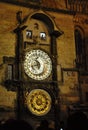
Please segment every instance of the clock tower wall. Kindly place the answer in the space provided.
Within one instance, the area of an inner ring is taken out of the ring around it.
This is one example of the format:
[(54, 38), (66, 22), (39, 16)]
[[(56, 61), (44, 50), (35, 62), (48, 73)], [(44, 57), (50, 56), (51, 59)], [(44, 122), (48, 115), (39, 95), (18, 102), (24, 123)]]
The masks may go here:
[[(2, 3), (0, 3), (1, 16), (0, 37), (1, 35), (0, 42), (0, 71), (4, 70), (3, 67), (5, 63), (6, 66), (11, 65), (13, 65), (14, 69), (14, 77), (15, 78), (11, 79), (11, 83), (13, 83), (13, 79), (14, 80), (14, 84), (10, 84), (8, 86), (4, 85), (1, 86), (0, 93), (4, 92), (4, 96), (3, 97), (1, 93), (0, 96), (3, 102), (1, 103), (0, 101), (0, 106), (5, 105), (3, 104), (8, 104), (9, 99), (9, 95), (11, 95), (12, 99), (10, 100), (11, 102), (11, 106), (14, 107), (14, 105), (12, 102), (15, 102), (17, 98), (21, 97), (21, 99), (25, 98), (26, 94), (32, 90), (37, 89), (43, 89), (44, 90), (45, 97), (47, 97), (47, 95), (45, 92), (48, 92), (52, 99), (56, 102), (60, 100), (56, 97), (59, 97), (59, 88), (60, 90), (62, 105), (64, 101), (65, 105), (69, 99), (75, 100), (73, 99), (79, 99), (77, 98), (69, 98), (72, 94), (74, 95), (73, 91), (74, 91), (78, 88), (74, 88), (74, 84), (78, 83), (77, 82), (78, 76), (75, 69), (74, 68), (75, 50), (74, 37), (74, 33), (73, 16), (68, 14), (52, 12), (47, 11), (45, 12), (41, 11), (39, 12), (34, 9), (8, 4)], [(36, 67), (42, 66), (39, 68), (41, 69), (36, 71), (32, 70), (32, 61), (30, 64), (31, 68), (30, 70), (34, 77), (34, 74), (37, 75), (41, 72), (40, 76), (41, 75), (44, 74), (42, 70), (45, 67), (44, 72), (48, 73), (47, 77), (43, 80), (42, 81), (42, 76), (37, 78), (38, 80), (33, 79), (25, 73), (24, 68), (24, 64), (25, 56), (26, 52), (32, 52), (33, 50), (37, 50), (41, 52), (40, 55), (44, 54), (47, 58), (45, 59), (41, 58), (37, 58), (37, 63), (41, 63)], [(16, 18), (16, 15), (19, 10), (23, 11), (22, 12), (22, 19), (26, 17), (28, 15), (27, 19), (24, 23), (19, 26), (19, 23)], [(20, 93), (19, 96), (17, 95), (19, 90), (17, 90), (18, 85), (21, 84), (19, 88), (21, 87), (23, 93)], [(0, 73), (0, 81), (3, 82), (3, 80), (6, 80), (7, 75), (4, 73), (5, 78), (2, 80), (2, 73)], [(49, 63), (52, 63), (52, 70), (53, 71), (46, 69), (50, 67)], [(7, 71), (8, 66), (6, 69), (5, 67), (5, 72), (7, 72)], [(24, 30), (15, 30), (19, 28)], [(17, 31), (19, 32), (14, 33), (13, 30)], [(46, 61), (48, 57), (50, 62)], [(45, 61), (49, 64), (45, 65)], [(56, 96), (53, 98), (52, 94)], [(21, 35), (20, 36), (19, 38), (17, 34)], [(5, 61), (3, 60), (5, 55)], [(76, 93), (76, 96), (78, 96), (76, 91), (75, 95)], [(18, 44), (18, 42), (20, 47), (19, 49)], [(7, 92), (6, 90), (11, 90)], [(69, 92), (69, 97), (68, 94), (68, 93), (65, 92)], [(18, 46), (18, 50), (16, 50), (17, 48)], [(6, 96), (5, 98), (5, 94), (6, 92)], [(67, 97), (68, 96), (68, 98), (64, 98)], [(26, 28), (21, 28), (24, 27)], [(16, 60), (14, 59), (17, 58)], [(20, 81), (19, 79), (20, 76)], [(11, 91), (12, 93), (9, 92)], [(7, 98), (8, 100), (5, 99)]]

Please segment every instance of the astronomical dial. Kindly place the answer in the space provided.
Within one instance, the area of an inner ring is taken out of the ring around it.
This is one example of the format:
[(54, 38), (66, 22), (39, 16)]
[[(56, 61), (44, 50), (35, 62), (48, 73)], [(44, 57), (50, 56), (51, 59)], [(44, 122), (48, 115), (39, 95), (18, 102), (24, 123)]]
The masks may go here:
[(26, 74), (31, 78), (37, 80), (43, 80), (50, 76), (52, 69), (52, 63), (50, 58), (48, 54), (45, 52), (39, 49), (34, 49), (36, 50), (33, 50), (26, 52), (25, 56), (24, 65), (24, 69)]
[(38, 116), (42, 116), (46, 114), (50, 111), (51, 107), (51, 98), (49, 94), (49, 93), (42, 89), (35, 89), (33, 90), (29, 93), (26, 94), (26, 104), (28, 108), (32, 113), (33, 114)]

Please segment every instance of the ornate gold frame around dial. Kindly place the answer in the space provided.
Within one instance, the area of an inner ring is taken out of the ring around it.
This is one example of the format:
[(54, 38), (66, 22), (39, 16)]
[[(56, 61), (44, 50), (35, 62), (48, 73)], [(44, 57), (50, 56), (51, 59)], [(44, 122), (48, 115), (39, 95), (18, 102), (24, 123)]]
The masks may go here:
[(31, 92), (26, 94), (26, 103), (27, 107), (32, 113), (33, 114), (38, 116), (42, 116), (46, 114), (50, 111), (51, 107), (51, 102), (52, 102), (50, 94), (46, 91), (42, 89), (35, 89), (31, 91)]

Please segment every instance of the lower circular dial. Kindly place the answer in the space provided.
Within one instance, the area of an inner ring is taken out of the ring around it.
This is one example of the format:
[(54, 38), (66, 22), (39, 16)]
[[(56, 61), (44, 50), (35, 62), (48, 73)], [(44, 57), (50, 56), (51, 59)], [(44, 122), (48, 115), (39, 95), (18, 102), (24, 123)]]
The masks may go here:
[(51, 95), (50, 97), (49, 93), (42, 89), (35, 89), (33, 90), (29, 93), (26, 94), (26, 103), (27, 107), (33, 114), (38, 116), (42, 116), (46, 114), (50, 111), (51, 107)]

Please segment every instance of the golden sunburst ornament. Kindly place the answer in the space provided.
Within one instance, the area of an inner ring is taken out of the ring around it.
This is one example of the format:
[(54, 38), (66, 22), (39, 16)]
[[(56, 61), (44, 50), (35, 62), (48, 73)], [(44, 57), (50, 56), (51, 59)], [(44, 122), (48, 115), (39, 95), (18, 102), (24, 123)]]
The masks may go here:
[(49, 93), (42, 89), (35, 89), (33, 90), (29, 93), (26, 95), (26, 104), (28, 108), (32, 113), (33, 114), (38, 116), (42, 116), (46, 114), (50, 111), (51, 107), (51, 98), (49, 94)]

